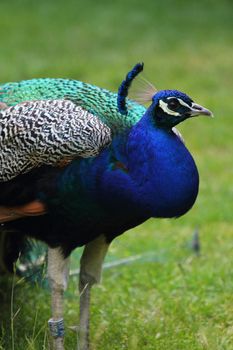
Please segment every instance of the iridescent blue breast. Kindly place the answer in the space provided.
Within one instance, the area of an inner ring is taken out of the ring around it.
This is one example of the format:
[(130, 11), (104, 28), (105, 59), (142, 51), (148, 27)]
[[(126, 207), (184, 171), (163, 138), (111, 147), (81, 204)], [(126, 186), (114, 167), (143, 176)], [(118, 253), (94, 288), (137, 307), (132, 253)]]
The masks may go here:
[[(144, 135), (141, 134), (141, 139), (145, 141), (140, 146), (140, 150), (136, 143), (136, 138), (132, 137), (129, 143), (129, 169), (131, 177), (137, 186), (137, 198), (138, 205), (141, 205), (143, 210), (147, 212), (153, 217), (176, 217), (185, 214), (193, 205), (197, 197), (199, 185), (199, 177), (196, 165), (192, 156), (179, 137), (172, 131), (168, 132), (154, 127), (139, 129)], [(136, 127), (133, 132), (138, 132)]]

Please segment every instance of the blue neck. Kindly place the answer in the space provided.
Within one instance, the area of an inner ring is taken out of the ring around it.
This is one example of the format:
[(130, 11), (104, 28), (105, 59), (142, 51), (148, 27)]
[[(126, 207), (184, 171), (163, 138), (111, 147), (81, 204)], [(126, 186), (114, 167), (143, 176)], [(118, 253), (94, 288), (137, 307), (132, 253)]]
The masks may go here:
[[(191, 155), (181, 140), (172, 131), (156, 127), (154, 121), (149, 114), (146, 113), (139, 123), (133, 128), (129, 136), (128, 144), (129, 160), (129, 166), (131, 177), (134, 181), (137, 181), (137, 192), (140, 198), (143, 198), (143, 206), (148, 209), (151, 217), (175, 217), (183, 215), (191, 208), (195, 201), (198, 193), (199, 179), (198, 172), (194, 161)], [(140, 145), (137, 141), (140, 135)]]
[(146, 113), (138, 123), (126, 134), (114, 138), (111, 147), (105, 150), (97, 158), (75, 161), (64, 171), (60, 180), (62, 185), (62, 192), (66, 194), (75, 196), (82, 204), (80, 208), (86, 205), (86, 209), (91, 206), (94, 210), (107, 212), (112, 211), (126, 217), (130, 212), (134, 215), (140, 215), (146, 218), (153, 217), (176, 217), (184, 214), (192, 207), (197, 196), (199, 179), (197, 169), (191, 154), (177, 136), (171, 131), (160, 129), (155, 126), (150, 116)]

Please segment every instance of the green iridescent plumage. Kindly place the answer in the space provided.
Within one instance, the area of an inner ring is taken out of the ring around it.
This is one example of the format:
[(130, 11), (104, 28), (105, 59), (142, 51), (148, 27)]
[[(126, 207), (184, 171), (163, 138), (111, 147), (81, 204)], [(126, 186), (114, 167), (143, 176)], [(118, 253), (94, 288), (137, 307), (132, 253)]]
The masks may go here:
[(45, 79), (35, 79), (24, 81), (17, 83), (8, 83), (0, 86), (0, 101), (5, 103), (9, 106), (25, 101), (52, 99), (67, 99), (72, 101), (97, 116), (111, 128), (113, 135), (118, 133), (127, 128), (133, 125), (141, 118), (145, 111), (145, 107), (131, 100), (127, 100), (128, 115), (124, 116), (118, 111), (117, 104), (117, 94), (93, 85), (74, 80), (64, 79), (57, 79), (47, 78)]

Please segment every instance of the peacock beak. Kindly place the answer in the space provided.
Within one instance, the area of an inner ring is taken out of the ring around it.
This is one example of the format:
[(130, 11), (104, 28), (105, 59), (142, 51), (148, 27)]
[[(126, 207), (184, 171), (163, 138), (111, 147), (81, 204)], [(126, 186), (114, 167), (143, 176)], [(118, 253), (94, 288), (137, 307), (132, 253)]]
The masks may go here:
[(211, 117), (213, 117), (213, 113), (209, 110), (200, 105), (196, 104), (197, 103), (192, 103), (192, 105), (190, 109), (190, 116), (205, 115)]

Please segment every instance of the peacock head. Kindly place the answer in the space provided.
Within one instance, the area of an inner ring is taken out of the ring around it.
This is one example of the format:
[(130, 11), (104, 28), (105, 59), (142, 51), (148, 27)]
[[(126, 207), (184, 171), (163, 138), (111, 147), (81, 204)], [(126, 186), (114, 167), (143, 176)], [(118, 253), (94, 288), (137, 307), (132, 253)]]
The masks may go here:
[(152, 99), (152, 103), (148, 110), (149, 113), (152, 114), (153, 119), (157, 127), (160, 127), (169, 129), (173, 127), (186, 119), (199, 115), (212, 116), (211, 111), (194, 102), (189, 96), (182, 92), (175, 90), (161, 90), (153, 95)]
[[(135, 100), (140, 103), (152, 101), (151, 106), (147, 110), (146, 115), (152, 116), (156, 126), (168, 129), (172, 128), (181, 122), (188, 118), (200, 115), (213, 116), (210, 111), (200, 105), (195, 103), (188, 95), (177, 90), (165, 90), (157, 91), (152, 84), (145, 80), (143, 80), (144, 86), (144, 91), (138, 91), (138, 95)], [(117, 101), (118, 111), (125, 116), (128, 113), (126, 101), (127, 96), (132, 83), (143, 69), (144, 63), (137, 63), (128, 73), (118, 89), (118, 94)]]

